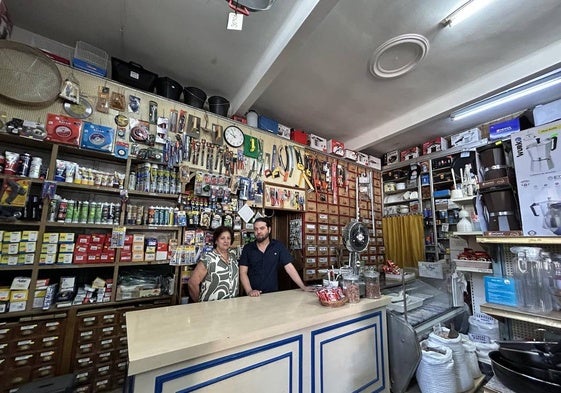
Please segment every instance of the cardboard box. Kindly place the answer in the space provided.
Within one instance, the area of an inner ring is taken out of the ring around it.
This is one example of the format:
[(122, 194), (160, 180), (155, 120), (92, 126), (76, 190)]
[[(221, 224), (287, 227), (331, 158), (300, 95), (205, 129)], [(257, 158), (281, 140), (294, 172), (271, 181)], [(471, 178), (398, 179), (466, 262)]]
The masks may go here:
[(9, 300), (10, 302), (27, 301), (28, 297), (28, 290), (13, 290), (10, 292), (10, 296)]
[(438, 137), (423, 143), (422, 148), (422, 154), (424, 155), (429, 154), (440, 151), (446, 150), (448, 147), (448, 143), (447, 139), (440, 137)]
[(72, 253), (59, 253), (57, 257), (57, 259), (56, 263), (59, 264), (72, 264), (73, 262), (73, 258), (74, 254)]
[(520, 131), (520, 122), (518, 118), (517, 118), (490, 125), (489, 130), (489, 138), (491, 141), (496, 140), (503, 139), (507, 137), (516, 132)]
[(19, 253), (34, 253), (36, 250), (36, 241), (27, 241), (25, 242), (20, 242), (19, 245)]
[(557, 120), (561, 119), (561, 99), (545, 104), (536, 106), (533, 111), (534, 124), (537, 126), (541, 125)]
[(518, 191), (518, 198), (522, 223), (522, 228), (524, 236), (561, 236), (561, 225), (559, 221), (559, 202), (561, 198), (561, 185), (559, 181), (561, 177), (561, 150), (558, 139), (561, 132), (561, 121), (557, 121), (518, 132), (511, 135), (512, 151)]
[(41, 249), (41, 253), (44, 254), (56, 254), (58, 250), (58, 244), (54, 244), (48, 243), (46, 244), (42, 244)]
[(384, 154), (382, 158), (382, 164), (383, 166), (390, 165), (396, 163), (400, 161), (400, 154), (398, 150), (394, 150)]
[(10, 287), (11, 290), (25, 290), (29, 289), (30, 281), (31, 283), (31, 278), (25, 277), (15, 277), (12, 281), (12, 283)]
[(60, 234), (57, 232), (53, 232), (55, 233), (44, 233), (43, 238), (43, 244), (50, 243), (48, 244), (54, 243), (58, 243)]
[(418, 146), (414, 146), (404, 150), (400, 152), (400, 161), (404, 161), (416, 158), (420, 156), (421, 154), (421, 150)]
[(35, 253), (27, 253), (23, 254), (19, 254), (18, 257), (18, 264), (31, 265), (34, 263), (35, 255)]
[(353, 150), (347, 149), (345, 149), (345, 153), (344, 157), (350, 160), (355, 161), (357, 160), (357, 152)]
[(307, 143), (310, 147), (312, 149), (322, 152), (327, 152), (327, 140), (324, 138), (314, 134), (309, 134)]
[(279, 123), (278, 126), (278, 133), (277, 135), (285, 139), (291, 140), (291, 131), (290, 127), (288, 127)]
[(7, 238), (7, 242), (14, 243), (19, 243), (21, 240), (22, 231), (13, 231), (11, 232), (5, 232), (4, 237), (6, 241)]
[(358, 152), (357, 153), (357, 157), (356, 162), (359, 164), (367, 166), (368, 164), (368, 155), (364, 153)]
[(372, 168), (377, 170), (381, 170), (381, 159), (377, 157), (370, 155), (368, 157), (368, 166)]
[(144, 234), (133, 234), (133, 243), (140, 243), (144, 244), (145, 238)]
[(21, 235), (21, 241), (37, 242), (38, 238), (39, 231), (34, 231), (26, 230), (28, 231), (23, 231)]
[(345, 150), (344, 143), (340, 141), (333, 139), (331, 139), (327, 141), (327, 152), (334, 155), (342, 157), (346, 156), (345, 155)]
[(418, 262), (419, 276), (422, 277), (432, 278), (439, 279), (445, 279), (445, 274), (444, 261), (431, 262), (419, 261)]
[(73, 243), (75, 240), (75, 233), (60, 233), (59, 236), (59, 242), (62, 243)]
[(0, 301), (9, 301), (10, 295), (10, 289), (6, 287), (1, 287), (0, 290)]
[(50, 254), (45, 253), (41, 253), (39, 259), (39, 264), (52, 264), (56, 263), (56, 253), (48, 253)]
[(60, 245), (59, 243), (58, 251), (61, 253), (70, 253), (74, 252), (75, 244), (76, 243), (61, 243)]
[(9, 312), (16, 312), (25, 311), (26, 305), (26, 301), (18, 301), (14, 302), (10, 302), (9, 307)]
[(481, 130), (478, 128), (474, 128), (467, 130), (463, 131), (450, 137), (450, 146), (460, 146), (468, 144), (473, 143), (481, 139)]

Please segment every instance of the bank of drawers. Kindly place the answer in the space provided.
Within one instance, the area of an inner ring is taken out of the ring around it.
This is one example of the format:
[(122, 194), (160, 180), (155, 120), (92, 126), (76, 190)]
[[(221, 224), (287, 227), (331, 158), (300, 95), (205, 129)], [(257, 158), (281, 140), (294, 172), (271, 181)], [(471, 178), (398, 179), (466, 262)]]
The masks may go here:
[(2, 383), (0, 389), (1, 393), (13, 391), (19, 386), (31, 380), (55, 376), (58, 372), (63, 345), (66, 322), (64, 316), (46, 316), (40, 320), (0, 323), (0, 379)]
[(71, 370), (76, 376), (76, 383), (75, 392), (83, 393), (108, 391), (123, 386), (126, 375), (128, 354), (126, 331), (126, 321), (125, 316), (127, 311), (133, 308), (125, 308), (123, 309), (111, 309), (82, 312), (77, 314), (77, 319), (74, 343)]

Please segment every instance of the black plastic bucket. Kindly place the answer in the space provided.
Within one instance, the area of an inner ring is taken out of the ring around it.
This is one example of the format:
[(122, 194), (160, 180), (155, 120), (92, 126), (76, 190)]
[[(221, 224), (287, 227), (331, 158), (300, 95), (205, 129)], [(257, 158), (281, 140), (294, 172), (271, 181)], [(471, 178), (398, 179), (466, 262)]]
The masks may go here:
[(202, 109), (206, 100), (206, 93), (202, 90), (196, 87), (184, 87), (183, 92), (184, 92), (183, 97), (185, 103), (196, 108)]
[(169, 98), (174, 100), (179, 101), (181, 94), (182, 90), (182, 86), (177, 82), (167, 77), (159, 77), (156, 81), (156, 91), (158, 95)]
[(214, 113), (223, 116), (227, 117), (230, 104), (229, 101), (222, 97), (218, 96), (211, 96), (208, 100), (209, 106), (209, 110)]

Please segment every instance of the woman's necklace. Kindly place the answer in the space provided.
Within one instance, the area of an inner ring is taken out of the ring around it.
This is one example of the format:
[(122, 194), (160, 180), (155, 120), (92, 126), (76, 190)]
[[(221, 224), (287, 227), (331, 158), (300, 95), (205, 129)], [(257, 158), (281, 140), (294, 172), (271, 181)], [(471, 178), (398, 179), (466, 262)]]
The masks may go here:
[(227, 252), (228, 251), (224, 252), (217, 250), (220, 257), (225, 263), (229, 264), (229, 253)]

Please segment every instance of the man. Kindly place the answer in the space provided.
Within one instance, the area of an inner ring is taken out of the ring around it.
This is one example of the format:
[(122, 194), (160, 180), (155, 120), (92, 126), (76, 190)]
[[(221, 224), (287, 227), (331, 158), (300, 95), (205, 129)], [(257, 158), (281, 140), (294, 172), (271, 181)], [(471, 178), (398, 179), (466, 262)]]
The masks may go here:
[(254, 221), (254, 231), (256, 240), (244, 246), (239, 263), (240, 280), (243, 288), (248, 296), (256, 297), (263, 293), (278, 291), (278, 270), (282, 265), (285, 270), (293, 281), (303, 290), (307, 291), (312, 289), (305, 286), (297, 271), (292, 263), (293, 257), (285, 246), (280, 242), (270, 238), (271, 228), (271, 223), (268, 218), (260, 217)]

